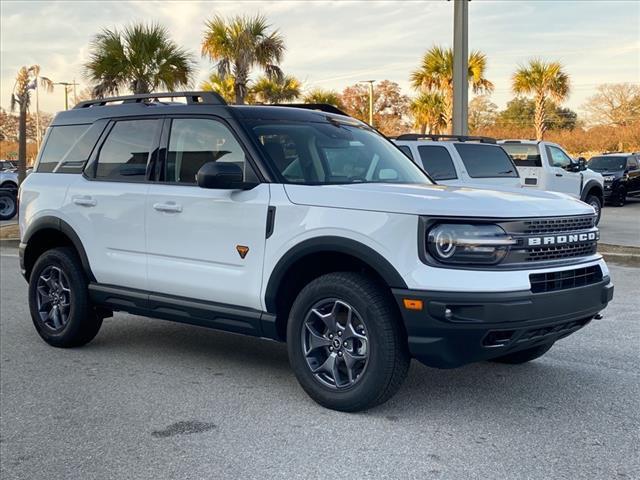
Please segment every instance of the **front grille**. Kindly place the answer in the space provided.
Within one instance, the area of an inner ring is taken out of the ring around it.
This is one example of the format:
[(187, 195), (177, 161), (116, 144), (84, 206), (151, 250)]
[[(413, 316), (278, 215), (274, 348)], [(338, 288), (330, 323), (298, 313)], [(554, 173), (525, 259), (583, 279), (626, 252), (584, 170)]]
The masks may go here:
[(567, 217), (540, 219), (526, 220), (522, 222), (524, 227), (521, 233), (529, 235), (538, 234), (562, 232), (566, 232), (592, 229), (595, 225), (595, 217), (591, 215), (587, 216)]
[(592, 266), (563, 271), (534, 274), (530, 274), (531, 292), (536, 293), (551, 292), (594, 284), (602, 281), (603, 277), (602, 271), (599, 265)]
[(595, 254), (597, 250), (597, 245), (595, 241), (591, 243), (583, 244), (567, 245), (544, 247), (529, 249), (525, 257), (525, 261), (530, 262), (535, 261), (554, 260), (578, 257), (589, 256)]

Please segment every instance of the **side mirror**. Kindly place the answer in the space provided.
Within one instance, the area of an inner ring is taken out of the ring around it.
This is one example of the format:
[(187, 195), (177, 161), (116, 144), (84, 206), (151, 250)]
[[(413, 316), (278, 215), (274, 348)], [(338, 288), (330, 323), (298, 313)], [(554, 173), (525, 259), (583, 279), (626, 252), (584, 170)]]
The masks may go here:
[(207, 162), (198, 171), (196, 177), (197, 183), (199, 187), (209, 189), (241, 189), (245, 188), (244, 177), (242, 169), (237, 165), (233, 163), (223, 162)]
[(587, 162), (586, 158), (582, 157), (578, 157), (577, 161), (580, 168), (578, 169), (582, 170), (586, 170), (587, 168)]

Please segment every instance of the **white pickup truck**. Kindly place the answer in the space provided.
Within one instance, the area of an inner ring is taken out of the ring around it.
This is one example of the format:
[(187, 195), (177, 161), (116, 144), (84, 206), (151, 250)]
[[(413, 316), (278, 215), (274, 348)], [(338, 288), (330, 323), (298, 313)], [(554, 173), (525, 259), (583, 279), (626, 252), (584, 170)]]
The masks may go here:
[(601, 211), (604, 200), (604, 180), (601, 174), (587, 168), (584, 159), (573, 160), (560, 145), (551, 142), (531, 140), (503, 140), (498, 143), (503, 147), (513, 160), (522, 179), (524, 187), (566, 193), (587, 203), (595, 209), (598, 223), (600, 219)]

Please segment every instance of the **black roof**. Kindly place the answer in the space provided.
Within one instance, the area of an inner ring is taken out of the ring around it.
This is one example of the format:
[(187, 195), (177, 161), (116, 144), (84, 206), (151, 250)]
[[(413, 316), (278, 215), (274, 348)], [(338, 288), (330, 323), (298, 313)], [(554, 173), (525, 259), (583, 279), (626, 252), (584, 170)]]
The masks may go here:
[[(360, 125), (366, 124), (347, 115), (332, 105), (314, 104), (268, 105), (228, 105), (216, 94), (212, 95), (211, 92), (182, 92), (180, 93), (171, 93), (136, 95), (92, 100), (80, 103), (70, 110), (59, 112), (52, 121), (53, 126), (91, 123), (102, 118), (111, 118), (152, 115), (191, 114), (214, 114), (225, 118), (236, 117), (249, 120), (283, 120), (309, 122), (324, 122), (331, 118), (339, 119)], [(182, 97), (186, 99), (187, 103), (176, 103), (171, 100)]]

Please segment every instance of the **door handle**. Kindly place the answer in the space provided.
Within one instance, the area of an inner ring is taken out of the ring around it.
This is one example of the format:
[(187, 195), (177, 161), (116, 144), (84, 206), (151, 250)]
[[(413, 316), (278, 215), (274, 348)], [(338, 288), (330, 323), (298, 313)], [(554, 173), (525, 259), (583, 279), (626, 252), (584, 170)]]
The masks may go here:
[(182, 212), (182, 206), (178, 204), (174, 203), (155, 203), (153, 206), (154, 209), (161, 212), (172, 213), (178, 213)]
[(77, 205), (81, 206), (92, 207), (97, 205), (97, 201), (90, 196), (84, 195), (80, 196), (73, 196), (72, 198), (72, 202)]
[(555, 176), (557, 177), (561, 177), (564, 175), (560, 173), (556, 173)]

